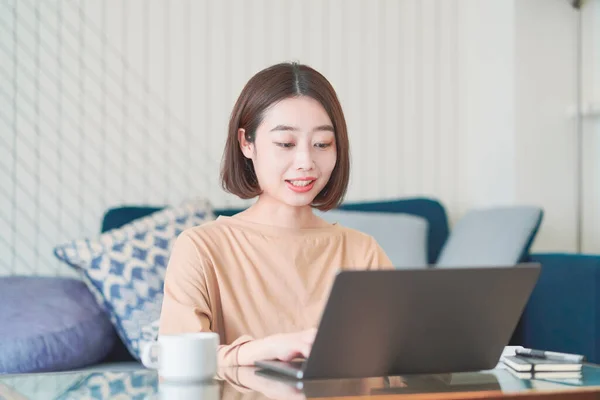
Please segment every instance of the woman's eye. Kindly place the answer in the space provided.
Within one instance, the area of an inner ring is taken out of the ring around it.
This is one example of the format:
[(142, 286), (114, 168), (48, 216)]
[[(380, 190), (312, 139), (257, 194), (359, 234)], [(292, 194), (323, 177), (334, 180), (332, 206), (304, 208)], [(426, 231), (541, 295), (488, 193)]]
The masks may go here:
[(283, 148), (289, 148), (293, 147), (294, 144), (293, 143), (285, 142), (277, 142), (276, 145)]
[(331, 143), (318, 143), (314, 145), (317, 147), (323, 149), (327, 148), (331, 146)]

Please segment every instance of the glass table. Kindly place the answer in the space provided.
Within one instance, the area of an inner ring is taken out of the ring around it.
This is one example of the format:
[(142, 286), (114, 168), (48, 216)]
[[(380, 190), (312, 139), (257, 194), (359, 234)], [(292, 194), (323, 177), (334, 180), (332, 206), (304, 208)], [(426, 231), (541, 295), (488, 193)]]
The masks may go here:
[(180, 400), (197, 399), (211, 400), (232, 399), (240, 400), (263, 399), (352, 398), (367, 398), (404, 399), (408, 398), (431, 399), (501, 398), (517, 394), (533, 398), (558, 398), (565, 397), (579, 399), (600, 398), (600, 366), (585, 364), (582, 379), (538, 380), (520, 379), (504, 368), (478, 372), (428, 375), (414, 375), (361, 379), (321, 380), (298, 382), (283, 378), (249, 367), (221, 369), (214, 381), (200, 383), (177, 383), (161, 380), (155, 371), (142, 368), (121, 371), (109, 369), (75, 372), (10, 375), (0, 375), (0, 400), (53, 399), (57, 400), (78, 399), (172, 399)]

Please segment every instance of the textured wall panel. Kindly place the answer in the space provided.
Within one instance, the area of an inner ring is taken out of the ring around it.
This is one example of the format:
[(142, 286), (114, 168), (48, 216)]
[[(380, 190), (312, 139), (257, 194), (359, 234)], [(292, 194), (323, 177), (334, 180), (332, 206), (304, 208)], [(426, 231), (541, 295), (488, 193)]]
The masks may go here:
[(457, 159), (460, 145), (457, 141), (457, 18), (458, 0), (309, 0), (258, 0), (251, 3), (241, 0), (201, 1), (123, 1), (15, 0), (0, 2), (0, 274), (66, 275), (70, 272), (55, 261), (51, 250), (56, 243), (98, 233), (103, 212), (109, 207), (125, 204), (176, 204), (188, 196), (205, 195), (216, 205), (245, 204), (221, 191), (217, 177), (229, 112), (244, 83), (257, 71), (278, 61), (297, 60), (315, 66), (331, 80), (340, 95), (349, 124), (354, 167), (348, 200), (362, 200), (426, 194), (440, 197), (451, 210), (457, 199)]

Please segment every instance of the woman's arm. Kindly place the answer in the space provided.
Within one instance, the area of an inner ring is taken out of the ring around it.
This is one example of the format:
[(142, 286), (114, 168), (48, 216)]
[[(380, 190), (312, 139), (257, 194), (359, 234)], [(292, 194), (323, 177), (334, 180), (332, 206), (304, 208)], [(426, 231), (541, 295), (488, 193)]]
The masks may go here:
[[(217, 318), (212, 312), (209, 286), (216, 284), (208, 280), (206, 270), (211, 267), (207, 258), (202, 255), (197, 247), (187, 233), (183, 232), (177, 239), (172, 249), (165, 275), (164, 290), (164, 295), (159, 325), (159, 335), (213, 331), (213, 320)], [(228, 345), (220, 345), (218, 349), (218, 366), (238, 365), (237, 352), (241, 345), (254, 339), (249, 336), (243, 336)]]
[(374, 238), (370, 237), (369, 249), (366, 253), (368, 257), (366, 264), (369, 269), (393, 269), (394, 267), (391, 261), (383, 249)]
[[(213, 331), (213, 321), (219, 316), (213, 315), (209, 293), (209, 286), (217, 284), (207, 278), (206, 270), (211, 267), (209, 261), (202, 256), (191, 238), (184, 232), (177, 239), (172, 249), (165, 276), (164, 295), (159, 325), (159, 334), (175, 334), (191, 332)], [(308, 357), (314, 336), (315, 329), (306, 331), (287, 334), (279, 334), (259, 339), (246, 335), (239, 337), (231, 343), (220, 345), (218, 349), (218, 367), (223, 367), (243, 365), (252, 366), (255, 361), (275, 359), (290, 360), (299, 357)]]

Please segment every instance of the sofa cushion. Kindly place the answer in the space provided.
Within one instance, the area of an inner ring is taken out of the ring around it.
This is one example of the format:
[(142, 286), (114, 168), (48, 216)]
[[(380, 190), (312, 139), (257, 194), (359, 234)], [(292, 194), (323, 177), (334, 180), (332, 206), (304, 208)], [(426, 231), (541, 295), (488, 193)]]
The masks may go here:
[(515, 265), (526, 257), (540, 225), (543, 214), (541, 208), (526, 206), (516, 206), (512, 207), (498, 207), (474, 210), (467, 213), (455, 226), (441, 252), (436, 265), (440, 267), (455, 266), (461, 267), (486, 266), (500, 266)]
[(55, 253), (60, 259), (77, 268), (82, 274), (89, 288), (96, 296), (98, 302), (109, 315), (119, 336), (132, 356), (139, 360), (140, 356), (140, 340), (142, 336), (142, 328), (159, 317), (162, 303), (162, 293), (165, 273), (172, 245), (177, 237), (182, 231), (215, 218), (208, 201), (200, 200), (187, 201), (180, 206), (167, 208), (104, 233), (95, 239), (82, 239), (56, 248)]
[(343, 226), (361, 231), (373, 237), (383, 249), (396, 267), (427, 267), (427, 237), (428, 223), (424, 218), (408, 214), (373, 212), (351, 211), (337, 209), (325, 212), (315, 211), (315, 214), (332, 223), (338, 223)]
[(85, 284), (79, 280), (67, 278), (27, 277), (5, 277), (0, 280), (0, 373), (20, 373), (64, 370), (83, 367), (100, 361), (108, 354), (115, 342), (116, 337), (111, 323), (107, 315), (97, 303)]
[(400, 213), (409, 214), (422, 217), (427, 220), (428, 224), (427, 231), (427, 241), (428, 263), (432, 264), (436, 262), (442, 247), (448, 237), (449, 229), (446, 210), (438, 200), (427, 198), (402, 198), (380, 201), (358, 202), (344, 203), (338, 209), (353, 211), (395, 213)]

